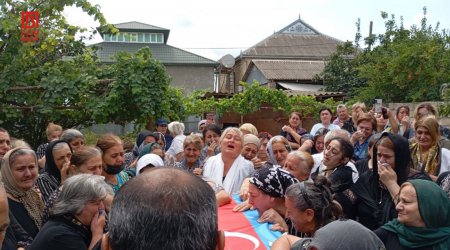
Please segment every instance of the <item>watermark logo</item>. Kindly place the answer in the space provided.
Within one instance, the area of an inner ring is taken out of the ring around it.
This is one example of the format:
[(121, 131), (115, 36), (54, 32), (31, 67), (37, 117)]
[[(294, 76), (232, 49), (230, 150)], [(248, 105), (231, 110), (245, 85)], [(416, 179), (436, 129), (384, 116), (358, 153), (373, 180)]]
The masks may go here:
[(39, 12), (35, 11), (29, 12), (25, 11), (21, 12), (21, 35), (20, 40), (23, 42), (35, 42), (39, 40)]

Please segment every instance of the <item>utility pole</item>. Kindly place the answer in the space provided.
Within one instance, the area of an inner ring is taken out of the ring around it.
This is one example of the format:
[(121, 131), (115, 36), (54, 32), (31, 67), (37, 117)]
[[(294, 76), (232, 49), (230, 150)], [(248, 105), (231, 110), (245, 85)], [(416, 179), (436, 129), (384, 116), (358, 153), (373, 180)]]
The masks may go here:
[(369, 32), (369, 41), (368, 39), (369, 43), (368, 46), (368, 50), (371, 51), (371, 47), (373, 42), (372, 39), (372, 35), (373, 21), (370, 21)]

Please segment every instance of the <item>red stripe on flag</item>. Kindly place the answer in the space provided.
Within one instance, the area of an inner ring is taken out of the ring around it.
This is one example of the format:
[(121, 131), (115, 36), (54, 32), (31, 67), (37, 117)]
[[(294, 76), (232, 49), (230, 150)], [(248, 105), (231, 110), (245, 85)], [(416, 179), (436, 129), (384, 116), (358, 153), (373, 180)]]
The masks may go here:
[(218, 208), (218, 218), (219, 230), (232, 233), (225, 237), (225, 250), (249, 250), (251, 249), (266, 250), (265, 246), (253, 228), (251, 224), (247, 219), (243, 213), (239, 212), (233, 212), (232, 209), (237, 204), (233, 201), (229, 204)]

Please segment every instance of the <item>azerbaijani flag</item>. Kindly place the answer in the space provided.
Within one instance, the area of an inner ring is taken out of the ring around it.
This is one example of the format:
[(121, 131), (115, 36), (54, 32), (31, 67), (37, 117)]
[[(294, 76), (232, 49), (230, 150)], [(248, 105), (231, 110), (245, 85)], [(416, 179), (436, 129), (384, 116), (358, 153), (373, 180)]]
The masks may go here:
[(231, 203), (218, 208), (218, 216), (219, 230), (225, 231), (225, 250), (249, 250), (253, 249), (262, 250), (270, 249), (271, 243), (281, 236), (280, 232), (270, 230), (271, 223), (261, 223), (257, 222), (259, 216), (257, 210), (250, 210), (243, 212), (232, 212), (233, 207), (238, 204), (234, 201), (239, 201), (239, 197), (235, 194)]

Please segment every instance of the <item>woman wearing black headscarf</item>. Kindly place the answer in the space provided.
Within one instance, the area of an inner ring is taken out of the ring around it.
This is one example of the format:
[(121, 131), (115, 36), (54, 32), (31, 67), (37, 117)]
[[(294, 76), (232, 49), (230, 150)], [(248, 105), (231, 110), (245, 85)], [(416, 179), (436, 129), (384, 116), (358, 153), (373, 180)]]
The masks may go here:
[(46, 203), (53, 192), (58, 189), (61, 184), (63, 179), (67, 177), (66, 172), (69, 170), (71, 157), (72, 155), (72, 150), (69, 144), (65, 141), (61, 140), (57, 140), (52, 142), (48, 145), (45, 153), (46, 161), (44, 171), (37, 179), (36, 183), (40, 190), (44, 201)]
[(376, 229), (387, 222), (397, 217), (397, 213), (395, 209), (395, 205), (392, 200), (396, 197), (401, 186), (408, 178), (410, 174), (411, 158), (408, 141), (403, 137), (397, 134), (384, 132), (376, 143), (373, 152), (374, 161), (372, 171), (368, 171), (361, 175), (358, 181), (353, 185), (352, 190), (356, 196), (355, 205), (358, 218), (361, 224), (372, 230)]

